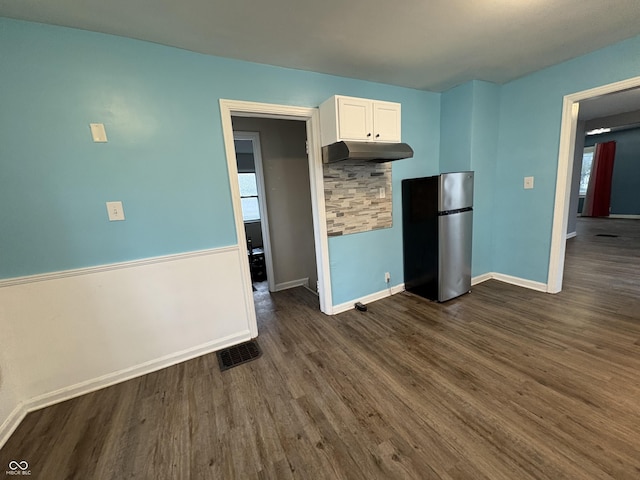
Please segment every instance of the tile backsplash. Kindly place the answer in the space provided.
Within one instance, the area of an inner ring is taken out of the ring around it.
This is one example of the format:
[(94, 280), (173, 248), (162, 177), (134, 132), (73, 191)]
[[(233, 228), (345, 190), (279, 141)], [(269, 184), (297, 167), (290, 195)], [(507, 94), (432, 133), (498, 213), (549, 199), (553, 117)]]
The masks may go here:
[[(327, 228), (329, 236), (336, 236), (392, 227), (392, 200), (391, 163), (375, 163), (371, 162), (363, 163), (340, 162), (331, 164), (324, 164), (324, 182)], [(380, 188), (384, 188), (385, 198), (380, 198)]]

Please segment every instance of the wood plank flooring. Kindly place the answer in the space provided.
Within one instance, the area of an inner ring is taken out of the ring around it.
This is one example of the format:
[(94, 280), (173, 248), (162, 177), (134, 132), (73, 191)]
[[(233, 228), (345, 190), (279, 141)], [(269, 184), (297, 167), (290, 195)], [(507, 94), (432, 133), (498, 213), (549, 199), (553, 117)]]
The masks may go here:
[[(351, 311), (330, 318), (317, 311), (317, 298), (303, 288), (271, 294), (263, 290), (256, 293), (262, 358), (220, 373), (214, 353), (32, 413), (0, 452), (0, 466), (14, 460), (28, 460), (33, 478), (44, 479), (500, 479), (639, 479), (640, 471), (640, 222), (626, 220), (580, 219), (578, 237), (568, 241), (564, 292), (552, 296), (492, 281), (474, 287), (472, 294), (440, 305), (406, 293), (371, 304), (367, 313)], [(598, 233), (619, 234), (617, 238), (594, 236)]]

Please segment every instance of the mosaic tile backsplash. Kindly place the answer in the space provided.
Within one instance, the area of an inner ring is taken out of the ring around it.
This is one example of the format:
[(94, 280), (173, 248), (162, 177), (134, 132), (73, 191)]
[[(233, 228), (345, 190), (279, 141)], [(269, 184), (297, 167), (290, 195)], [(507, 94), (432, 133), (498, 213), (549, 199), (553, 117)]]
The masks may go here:
[[(327, 228), (329, 236), (336, 236), (392, 227), (392, 198), (391, 163), (362, 163), (340, 162), (332, 164), (324, 164), (324, 182)], [(385, 189), (385, 198), (379, 198), (380, 187)]]

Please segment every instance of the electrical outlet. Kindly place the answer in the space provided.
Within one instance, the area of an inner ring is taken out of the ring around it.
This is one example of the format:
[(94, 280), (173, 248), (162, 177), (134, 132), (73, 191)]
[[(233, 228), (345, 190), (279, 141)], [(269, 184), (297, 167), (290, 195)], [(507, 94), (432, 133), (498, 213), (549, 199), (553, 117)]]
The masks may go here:
[(534, 177), (532, 176), (528, 177), (524, 177), (524, 189), (533, 189), (534, 187)]
[(108, 214), (109, 221), (120, 221), (125, 220), (125, 218), (122, 203), (121, 201), (115, 201), (111, 202), (106, 202), (106, 206)]
[(389, 272), (385, 272), (385, 282), (388, 283), (390, 282), (390, 274)]
[(105, 129), (104, 124), (100, 123), (90, 123), (90, 128), (92, 136), (93, 141), (97, 143), (104, 143), (108, 142)]
[(386, 191), (385, 187), (380, 187), (379, 189), (379, 193), (378, 198), (382, 199), (386, 197)]

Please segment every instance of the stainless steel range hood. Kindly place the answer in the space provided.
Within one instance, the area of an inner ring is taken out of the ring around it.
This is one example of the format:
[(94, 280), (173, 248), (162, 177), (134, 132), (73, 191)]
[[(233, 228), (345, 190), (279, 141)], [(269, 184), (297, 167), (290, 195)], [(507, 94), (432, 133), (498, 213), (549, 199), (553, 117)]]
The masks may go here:
[(408, 144), (404, 143), (361, 142), (357, 141), (341, 141), (322, 147), (322, 157), (324, 163), (332, 163), (344, 161), (366, 161), (380, 163), (413, 157), (413, 150)]

